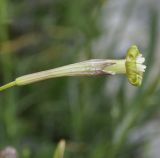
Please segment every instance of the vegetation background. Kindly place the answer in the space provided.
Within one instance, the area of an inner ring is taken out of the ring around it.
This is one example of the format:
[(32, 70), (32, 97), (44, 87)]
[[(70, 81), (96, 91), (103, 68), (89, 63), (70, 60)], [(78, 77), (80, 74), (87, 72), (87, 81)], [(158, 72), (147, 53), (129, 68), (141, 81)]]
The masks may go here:
[(2, 149), (8, 146), (13, 146), (17, 151), (20, 158), (52, 158), (56, 145), (61, 139), (65, 139), (67, 143), (64, 158), (71, 158), (139, 158), (148, 157), (155, 158), (159, 157), (160, 137), (160, 105), (160, 66), (159, 62), (160, 56), (160, 10), (160, 1), (156, 0), (0, 0), (0, 81), (1, 85), (10, 81), (22, 75), (52, 68), (92, 58), (123, 58), (128, 47), (132, 44), (137, 44), (146, 58), (147, 71), (144, 76), (144, 80), (143, 84), (140, 88), (136, 88), (128, 84), (127, 79), (123, 76), (119, 76), (95, 77), (91, 78), (85, 77), (70, 77), (53, 79), (22, 87), (16, 87), (0, 93), (0, 148)]

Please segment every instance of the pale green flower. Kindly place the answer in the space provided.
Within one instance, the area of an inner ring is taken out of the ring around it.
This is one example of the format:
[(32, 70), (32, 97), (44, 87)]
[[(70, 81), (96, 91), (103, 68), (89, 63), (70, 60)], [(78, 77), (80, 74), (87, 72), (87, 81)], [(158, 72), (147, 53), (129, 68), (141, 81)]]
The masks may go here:
[(118, 60), (98, 59), (94, 59), (68, 65), (48, 70), (22, 76), (15, 79), (15, 81), (9, 83), (1, 87), (0, 86), (0, 91), (12, 87), (16, 85), (18, 86), (25, 85), (44, 80), (57, 77), (70, 76), (92, 76), (105, 75), (126, 74), (130, 83), (135, 86), (140, 86), (142, 82), (143, 76), (143, 74), (146, 68), (145, 64), (144, 66), (143, 64), (145, 60), (142, 56), (142, 55), (138, 49), (137, 46), (133, 45), (128, 49), (127, 54), (125, 59)]
[(127, 53), (126, 58), (125, 67), (126, 65), (126, 73), (129, 81), (132, 85), (139, 86), (141, 85), (143, 77), (143, 73), (145, 72), (146, 66), (144, 65), (143, 64), (145, 60), (145, 59), (140, 52), (137, 47), (137, 46), (134, 45), (130, 47)]

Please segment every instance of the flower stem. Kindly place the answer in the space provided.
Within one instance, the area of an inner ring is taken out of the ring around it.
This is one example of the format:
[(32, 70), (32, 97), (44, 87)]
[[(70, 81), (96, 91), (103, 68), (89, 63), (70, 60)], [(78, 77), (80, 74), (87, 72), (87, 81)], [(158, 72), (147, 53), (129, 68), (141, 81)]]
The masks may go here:
[(82, 62), (76, 63), (60, 67), (48, 70), (35, 73), (27, 75), (22, 76), (15, 79), (15, 81), (9, 83), (1, 87), (0, 86), (0, 91), (1, 91), (14, 86), (16, 85), (18, 86), (25, 85), (40, 81), (48, 79), (57, 77), (70, 76), (91, 76), (108, 75), (119, 74), (123, 74), (126, 72), (125, 67), (125, 60), (116, 60), (98, 59), (91, 59), (93, 60), (89, 60)]
[(114, 64), (114, 62), (110, 60), (98, 59), (92, 59), (94, 60), (89, 60), (82, 62), (72, 64), (56, 68), (48, 70), (35, 73), (27, 75), (25, 75), (16, 79), (16, 85), (25, 85), (39, 81), (40, 81), (52, 78), (67, 76), (93, 76), (107, 74), (111, 74), (103, 71), (104, 67)]
[(11, 82), (0, 87), (0, 91), (2, 91), (6, 89), (10, 88), (16, 85), (16, 82), (14, 81), (12, 82)]

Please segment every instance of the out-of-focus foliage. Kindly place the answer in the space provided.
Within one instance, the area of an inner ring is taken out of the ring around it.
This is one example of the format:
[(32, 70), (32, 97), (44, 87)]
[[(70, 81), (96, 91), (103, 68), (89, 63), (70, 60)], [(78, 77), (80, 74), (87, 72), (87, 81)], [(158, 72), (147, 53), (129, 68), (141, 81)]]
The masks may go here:
[[(19, 154), (19, 157), (26, 158), (51, 158), (58, 142), (62, 139), (66, 139), (66, 151), (64, 157), (69, 158), (75, 157), (78, 158), (107, 158), (105, 157), (114, 158), (121, 157), (125, 158), (138, 157), (142, 157), (141, 152), (145, 152), (144, 148), (147, 142), (144, 138), (137, 140), (133, 138), (140, 136), (133, 131), (139, 131), (139, 128), (144, 127), (149, 121), (159, 117), (160, 87), (159, 89), (160, 75), (159, 70), (155, 68), (157, 42), (158, 38), (158, 20), (159, 18), (158, 11), (151, 5), (148, 17), (149, 18), (147, 37), (149, 40), (144, 54), (147, 58), (146, 62), (147, 68), (144, 78), (144, 82), (141, 88), (136, 89), (132, 86), (128, 86), (127, 80), (123, 77), (117, 77), (117, 84), (114, 84), (114, 80), (110, 81), (111, 77), (97, 77), (89, 78), (85, 77), (73, 78), (59, 78), (38, 83), (5, 91), (0, 94), (0, 148), (10, 145), (14, 146)], [(21, 75), (48, 69), (100, 56), (103, 56), (101, 52), (95, 53), (96, 42), (103, 34), (101, 19), (102, 11), (105, 5), (110, 5), (109, 1), (99, 0), (20, 0), (0, 0), (0, 83), (3, 84), (8, 82)], [(105, 50), (105, 55), (114, 58), (121, 55), (116, 55), (115, 49), (124, 37), (117, 34), (125, 32), (135, 7), (136, 1), (128, 0), (123, 14), (124, 18), (120, 26), (118, 26), (109, 42), (108, 49)], [(115, 10), (109, 12), (114, 15)], [(109, 23), (109, 18), (104, 21)], [(112, 28), (108, 29), (108, 35)], [(137, 43), (141, 46), (143, 44)]]

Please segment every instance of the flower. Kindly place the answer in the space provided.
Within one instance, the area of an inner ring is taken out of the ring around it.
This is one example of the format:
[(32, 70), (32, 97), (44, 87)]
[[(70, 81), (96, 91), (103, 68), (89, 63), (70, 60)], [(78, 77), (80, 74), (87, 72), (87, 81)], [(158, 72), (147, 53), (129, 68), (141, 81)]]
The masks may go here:
[(137, 47), (137, 46), (133, 45), (128, 49), (127, 54), (125, 59), (116, 60), (102, 59), (94, 59), (68, 65), (52, 69), (39, 72), (26, 75), (17, 78), (13, 81), (0, 87), (0, 91), (1, 91), (14, 86), (18, 86), (25, 85), (44, 80), (57, 77), (72, 76), (90, 76), (105, 75), (126, 74), (130, 83), (135, 86), (140, 86), (142, 82), (143, 76), (144, 71), (145, 73), (146, 66), (142, 64), (144, 63), (145, 59), (140, 52)]
[(127, 52), (125, 65), (126, 67), (126, 74), (130, 83), (135, 86), (140, 86), (142, 82), (143, 76), (144, 71), (145, 73), (146, 66), (144, 65), (143, 64), (145, 60), (145, 59), (140, 52), (137, 47), (138, 46), (132, 45), (128, 50)]

